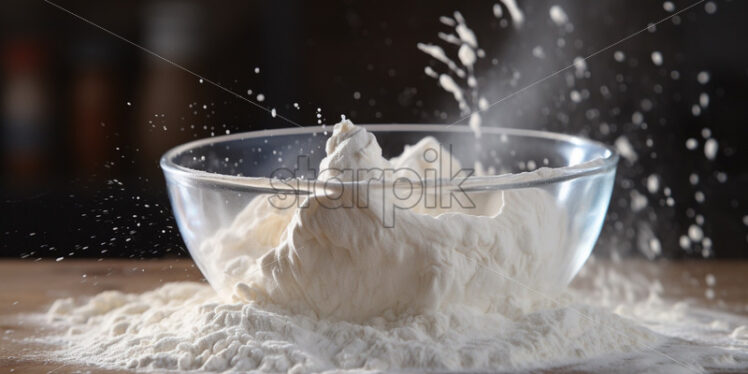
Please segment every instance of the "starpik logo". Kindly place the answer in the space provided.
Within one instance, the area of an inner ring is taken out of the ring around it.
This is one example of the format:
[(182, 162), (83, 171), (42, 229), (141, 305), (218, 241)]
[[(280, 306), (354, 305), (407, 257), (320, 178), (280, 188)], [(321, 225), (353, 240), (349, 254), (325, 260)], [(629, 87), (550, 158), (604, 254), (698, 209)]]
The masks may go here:
[(269, 198), (270, 204), (277, 209), (305, 209), (313, 205), (328, 209), (371, 209), (380, 215), (384, 227), (394, 227), (397, 210), (408, 210), (420, 206), (427, 209), (451, 209), (456, 205), (463, 209), (472, 209), (476, 206), (462, 186), (466, 179), (474, 174), (474, 169), (456, 167), (457, 163), (451, 159), (451, 145), (447, 153), (441, 145), (437, 148), (428, 148), (424, 150), (419, 161), (423, 162), (419, 170), (407, 167), (387, 168), (329, 168), (318, 170), (312, 167), (310, 156), (298, 155), (295, 169), (281, 168), (274, 170), (270, 177), (271, 188), (275, 191)]

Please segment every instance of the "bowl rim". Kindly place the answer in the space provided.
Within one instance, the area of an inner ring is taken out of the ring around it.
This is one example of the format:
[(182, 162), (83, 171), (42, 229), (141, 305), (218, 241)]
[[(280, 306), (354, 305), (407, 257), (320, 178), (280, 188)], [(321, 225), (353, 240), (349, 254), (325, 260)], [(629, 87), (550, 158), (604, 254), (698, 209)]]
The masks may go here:
[[(471, 183), (462, 183), (461, 189), (474, 190), (527, 188), (557, 183), (583, 177), (604, 173), (615, 169), (620, 157), (615, 148), (601, 142), (578, 136), (539, 130), (498, 127), (481, 127), (482, 134), (505, 135), (539, 138), (566, 142), (578, 146), (585, 145), (599, 148), (604, 151), (605, 157), (575, 165), (557, 168), (552, 170), (565, 170), (560, 173), (555, 173), (551, 176), (540, 175), (536, 178), (517, 178), (517, 176), (537, 171), (544, 168), (538, 168), (531, 172), (515, 173), (485, 176), (472, 176), (466, 179)], [(194, 182), (204, 182), (229, 188), (254, 189), (258, 192), (282, 192), (283, 187), (268, 188), (271, 177), (253, 177), (214, 173), (190, 168), (176, 164), (173, 160), (180, 154), (199, 147), (223, 142), (274, 136), (309, 134), (331, 131), (332, 126), (305, 126), (286, 128), (257, 130), (198, 139), (174, 147), (165, 152), (160, 161), (160, 165), (167, 179), (178, 176), (180, 180), (190, 180)], [(452, 132), (473, 133), (472, 129), (466, 125), (449, 126), (442, 124), (358, 124), (368, 131), (392, 131)], [(430, 182), (444, 186), (452, 184), (447, 178)], [(366, 181), (338, 181), (337, 184), (344, 185), (366, 183)], [(299, 192), (297, 186), (286, 192)]]

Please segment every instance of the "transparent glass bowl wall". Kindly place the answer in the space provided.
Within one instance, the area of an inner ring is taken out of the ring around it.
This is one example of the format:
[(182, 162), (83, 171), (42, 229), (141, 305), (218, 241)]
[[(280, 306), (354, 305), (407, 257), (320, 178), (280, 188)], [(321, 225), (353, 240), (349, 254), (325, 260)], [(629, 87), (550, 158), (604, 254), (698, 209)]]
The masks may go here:
[[(375, 135), (387, 158), (400, 155), (405, 145), (412, 144), (427, 136), (433, 136), (465, 167), (471, 167), (479, 160), (486, 169), (493, 168), (499, 174), (524, 172), (533, 167), (555, 167), (573, 166), (597, 159), (602, 161), (573, 169), (559, 176), (518, 183), (511, 176), (499, 175), (472, 179), (464, 184), (477, 191), (497, 191), (524, 188), (540, 188), (549, 193), (566, 216), (567, 239), (556, 248), (551, 278), (558, 285), (568, 284), (590, 255), (601, 229), (612, 191), (618, 155), (609, 147), (583, 138), (537, 131), (484, 127), (482, 136), (477, 141), (471, 130), (464, 126), (426, 125), (370, 125), (365, 127)], [(221, 275), (212, 273), (200, 245), (222, 228), (230, 225), (238, 213), (253, 199), (279, 193), (269, 185), (270, 175), (287, 177), (289, 173), (278, 170), (298, 170), (299, 156), (315, 170), (325, 155), (325, 144), (332, 128), (307, 127), (259, 131), (215, 137), (191, 142), (166, 152), (161, 161), (173, 210), (181, 233), (191, 255), (211, 285), (220, 292), (230, 291), (230, 285), (220, 284)]]

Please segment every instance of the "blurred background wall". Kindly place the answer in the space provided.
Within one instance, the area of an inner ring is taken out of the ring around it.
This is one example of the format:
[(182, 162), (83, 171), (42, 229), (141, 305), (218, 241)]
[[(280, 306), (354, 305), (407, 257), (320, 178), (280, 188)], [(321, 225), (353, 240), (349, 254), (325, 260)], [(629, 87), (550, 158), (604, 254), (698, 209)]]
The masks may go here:
[[(157, 160), (166, 149), (191, 139), (266, 128), (289, 127), (286, 123), (44, 2), (7, 0), (0, 4), (0, 192), (2, 196), (0, 255), (12, 257), (144, 257), (186, 254), (170, 212)], [(455, 101), (424, 73), (424, 66), (441, 67), (415, 47), (418, 42), (440, 43), (436, 33), (450, 31), (438, 18), (460, 10), (486, 53), (475, 68), (483, 92), (491, 102), (561, 68), (694, 2), (685, 1), (517, 1), (525, 19), (521, 28), (511, 19), (507, 6), (497, 1), (445, 2), (261, 1), (62, 1), (58, 4), (232, 90), (246, 95), (304, 125), (316, 124), (318, 107), (324, 124), (334, 124), (343, 114), (359, 123), (450, 123), (461, 117)], [(680, 258), (744, 257), (748, 255), (748, 173), (745, 143), (748, 139), (748, 36), (746, 1), (708, 1), (588, 60), (586, 73), (569, 84), (569, 70), (495, 106), (485, 116), (484, 125), (542, 129), (578, 134), (634, 150), (634, 155), (622, 160), (612, 206), (596, 254)], [(551, 5), (561, 5), (572, 26), (556, 25), (548, 15)], [(652, 63), (655, 50), (664, 59), (661, 64)]]

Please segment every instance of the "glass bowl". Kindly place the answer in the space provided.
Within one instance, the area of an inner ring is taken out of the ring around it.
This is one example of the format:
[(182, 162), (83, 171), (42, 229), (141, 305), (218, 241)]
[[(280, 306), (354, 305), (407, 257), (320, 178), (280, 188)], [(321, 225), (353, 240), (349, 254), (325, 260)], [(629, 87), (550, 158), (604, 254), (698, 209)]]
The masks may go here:
[[(580, 269), (591, 253), (601, 229), (611, 196), (618, 159), (617, 153), (609, 146), (579, 137), (540, 131), (487, 127), (482, 128), (482, 135), (478, 140), (468, 126), (422, 125), (399, 125), (363, 125), (376, 136), (385, 157), (389, 159), (402, 153), (405, 145), (414, 144), (426, 136), (433, 136), (464, 166), (476, 166), (487, 171), (469, 177), (456, 186), (454, 180), (443, 178), (430, 181), (448, 190), (457, 187), (477, 196), (534, 189), (546, 191), (563, 217), (558, 223), (564, 233), (563, 239), (546, 248), (542, 266), (533, 267), (535, 274), (524, 274), (524, 280), (542, 275), (544, 284), (533, 284), (537, 289), (547, 292), (566, 286)], [(174, 214), (181, 234), (192, 257), (207, 280), (219, 294), (230, 296), (237, 281), (218, 266), (210, 248), (210, 240), (221, 230), (230, 226), (240, 212), (254, 199), (273, 196), (290, 197), (319, 192), (272, 182), (296, 172), (296, 177), (313, 180), (319, 163), (325, 156), (325, 143), (332, 131), (332, 127), (305, 127), (256, 131), (202, 139), (173, 148), (162, 157), (161, 161)], [(551, 173), (541, 171), (517, 175), (541, 168), (562, 168)], [(228, 262), (232, 258), (222, 258), (220, 262)]]

